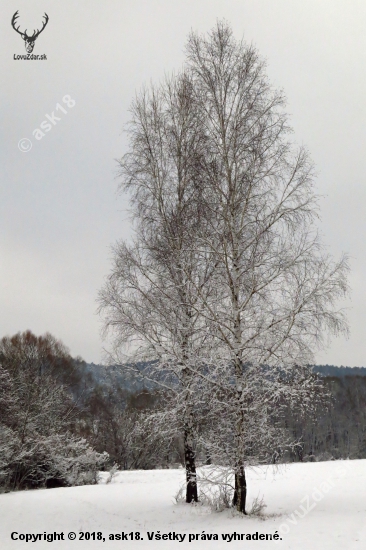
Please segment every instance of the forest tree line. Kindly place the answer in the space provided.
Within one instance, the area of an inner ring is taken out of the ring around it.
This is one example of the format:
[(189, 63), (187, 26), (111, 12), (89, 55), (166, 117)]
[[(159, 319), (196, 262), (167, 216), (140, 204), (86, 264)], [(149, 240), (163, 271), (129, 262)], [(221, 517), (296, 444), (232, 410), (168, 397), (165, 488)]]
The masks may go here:
[[(311, 416), (299, 417), (288, 410), (283, 419), (284, 426), (299, 444), (292, 451), (288, 450), (276, 459), (276, 449), (273, 449), (274, 461), (280, 462), (317, 461), (337, 459), (355, 459), (366, 458), (366, 368), (337, 367), (332, 365), (314, 365), (313, 370), (320, 376), (330, 400), (325, 408), (318, 409), (316, 419)], [(157, 392), (147, 384), (144, 388), (139, 381), (135, 382), (140, 389), (134, 389), (134, 382), (125, 378), (123, 367), (116, 366), (110, 367), (88, 364), (85, 371), (94, 378), (95, 384), (91, 399), (95, 406), (93, 410), (105, 442), (105, 446), (95, 439), (99, 452), (106, 450), (121, 468), (134, 468), (133, 463), (137, 463), (139, 468), (168, 467), (175, 463), (179, 463), (184, 467), (183, 443), (178, 434), (173, 438), (164, 442), (165, 453), (160, 453), (158, 444), (156, 448), (157, 452), (154, 457), (153, 446), (146, 452), (146, 456), (141, 455), (138, 460), (133, 452), (128, 456), (127, 435), (122, 427), (118, 431), (119, 417), (131, 420), (131, 412), (137, 422), (140, 413), (144, 414), (160, 408), (162, 404)], [(206, 464), (208, 459), (204, 449), (198, 449), (199, 464)], [(127, 429), (133, 431), (133, 421)], [(119, 449), (119, 454), (115, 454), (112, 448)], [(327, 372), (332, 372), (333, 376), (328, 376)], [(115, 393), (113, 387), (119, 388)]]
[[(156, 429), (156, 416), (164, 414), (168, 401), (164, 393), (138, 380), (126, 379), (124, 367), (117, 365), (110, 367), (85, 363), (81, 358), (72, 358), (62, 344), (49, 334), (40, 338), (28, 332), (0, 340), (0, 484), (6, 489), (61, 486), (72, 484), (96, 482), (98, 469), (151, 469), (185, 466), (183, 439), (179, 431)], [(297, 417), (290, 410), (283, 418), (284, 427), (298, 444), (284, 453), (277, 453), (277, 448), (273, 448), (273, 462), (308, 461), (354, 458), (366, 458), (366, 377), (358, 374), (343, 376), (341, 368), (336, 376), (323, 376), (322, 380), (331, 397), (328, 407), (318, 411), (316, 420), (312, 417)], [(203, 446), (196, 448), (198, 465), (209, 464), (212, 460)], [(203, 432), (207, 429), (203, 421), (196, 429)], [(327, 372), (327, 368), (318, 366), (317, 372)]]

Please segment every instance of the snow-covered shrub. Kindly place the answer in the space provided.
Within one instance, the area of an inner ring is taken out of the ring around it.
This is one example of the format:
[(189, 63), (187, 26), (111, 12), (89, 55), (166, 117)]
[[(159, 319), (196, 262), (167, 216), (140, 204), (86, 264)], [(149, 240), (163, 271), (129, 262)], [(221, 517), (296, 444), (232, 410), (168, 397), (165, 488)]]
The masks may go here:
[[(234, 475), (232, 469), (225, 467), (211, 466), (198, 469), (197, 483), (198, 481), (199, 495), (198, 504), (210, 508), (212, 512), (219, 512), (232, 507), (234, 491)], [(185, 497), (186, 485), (184, 482), (174, 496), (175, 501), (177, 504), (185, 502)]]
[(94, 401), (91, 408), (92, 433), (90, 439), (94, 448), (100, 452), (106, 450), (110, 457), (109, 468), (116, 462), (121, 470), (134, 469), (146, 469), (165, 468), (172, 462), (176, 462), (179, 457), (176, 449), (177, 445), (176, 434), (172, 426), (172, 416), (171, 411), (162, 411), (161, 407), (139, 408), (128, 406), (123, 409), (116, 399), (117, 395), (108, 395), (104, 397), (98, 396), (98, 402)]
[(70, 486), (96, 482), (98, 471), (108, 457), (107, 453), (98, 453), (83, 439), (74, 435), (72, 431), (79, 412), (69, 392), (61, 382), (66, 375), (67, 367), (72, 374), (72, 359), (63, 346), (50, 335), (38, 338), (28, 331), (10, 338), (6, 337), (0, 340), (0, 486), (9, 489)]
[(198, 478), (199, 490), (199, 500), (202, 505), (206, 505), (210, 507), (212, 511), (220, 512), (227, 508), (231, 508), (232, 504), (234, 491), (233, 481), (234, 482), (233, 474), (229, 468), (222, 468), (213, 466), (200, 469)]
[(112, 482), (113, 478), (117, 475), (119, 468), (118, 464), (114, 463), (114, 464), (109, 471), (109, 474), (107, 479), (106, 480), (106, 484), (108, 484)]
[(15, 453), (16, 445), (16, 436), (14, 432), (8, 427), (0, 423), (0, 487), (5, 487), (8, 485), (10, 474), (9, 464), (10, 464)]
[[(232, 506), (233, 494), (234, 494), (233, 475), (229, 468), (213, 467), (200, 468), (197, 479), (199, 490), (199, 505), (206, 506), (210, 508), (214, 512), (220, 512)], [(184, 482), (178, 490), (174, 497), (176, 504), (186, 502), (185, 491), (186, 493), (186, 485)]]
[(185, 502), (185, 497), (186, 485), (185, 483), (181, 485), (174, 496), (174, 499), (177, 505), (178, 504)]
[(233, 493), (233, 489), (227, 486), (223, 485), (207, 485), (201, 484), (199, 491), (199, 500), (202, 504), (210, 507), (212, 511), (216, 512), (220, 512), (226, 509), (231, 507), (232, 503)]
[(263, 510), (268, 506), (264, 503), (264, 499), (258, 495), (258, 496), (254, 498), (252, 505), (248, 513), (248, 515), (261, 517), (263, 514)]
[(17, 433), (11, 433), (5, 428), (1, 432), (3, 442), (0, 446), (0, 480), (2, 485), (11, 489), (19, 489), (45, 487), (62, 487), (75, 485), (92, 484), (98, 482), (98, 472), (108, 457), (107, 453), (100, 454), (93, 450), (85, 440), (68, 434), (55, 434), (45, 437), (36, 435), (21, 441)]

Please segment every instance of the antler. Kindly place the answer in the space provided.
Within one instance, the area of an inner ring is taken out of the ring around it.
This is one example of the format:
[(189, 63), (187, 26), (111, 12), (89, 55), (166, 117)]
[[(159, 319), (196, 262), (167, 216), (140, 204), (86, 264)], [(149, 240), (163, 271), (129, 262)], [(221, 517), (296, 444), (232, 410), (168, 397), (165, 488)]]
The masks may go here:
[(29, 39), (31, 38), (33, 42), (34, 41), (44, 29), (48, 22), (49, 18), (47, 14), (45, 12), (44, 16), (45, 20), (42, 25), (42, 28), (39, 30), (34, 30), (33, 35), (28, 37), (27, 33), (27, 29), (23, 32), (19, 31), (20, 25), (18, 27), (14, 27), (17, 21), (18, 16), (19, 18), (18, 9), (13, 16), (11, 22), (12, 26), (16, 32), (18, 32), (22, 37), (25, 41), (26, 38)]
[(38, 30), (37, 28), (37, 33), (35, 30), (32, 36), (32, 38), (36, 39), (39, 35), (44, 29), (48, 22), (49, 18), (47, 14), (45, 12), (44, 15), (45, 21), (43, 22), (41, 30)]
[(20, 24), (16, 29), (15, 24), (18, 17), (19, 17), (18, 10), (17, 10), (13, 16), (11, 22), (11, 24), (15, 31), (19, 33), (22, 37), (24, 39), (25, 34), (20, 31), (19, 32)]

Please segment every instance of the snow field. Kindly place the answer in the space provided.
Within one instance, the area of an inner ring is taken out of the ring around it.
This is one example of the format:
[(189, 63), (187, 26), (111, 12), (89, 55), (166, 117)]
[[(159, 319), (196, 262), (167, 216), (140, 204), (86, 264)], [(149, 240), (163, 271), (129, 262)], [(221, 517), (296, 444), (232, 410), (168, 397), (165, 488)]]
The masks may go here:
[[(62, 550), (89, 548), (93, 550), (119, 548), (139, 550), (152, 550), (189, 547), (193, 549), (212, 548), (218, 550), (225, 548), (272, 548), (298, 550), (349, 550), (366, 549), (366, 460), (292, 464), (277, 470), (273, 466), (248, 471), (248, 509), (255, 497), (264, 495), (266, 521), (256, 517), (239, 517), (230, 510), (213, 514), (208, 507), (175, 504), (174, 497), (184, 480), (184, 470), (120, 471), (109, 484), (105, 484), (108, 474), (103, 474), (99, 485), (57, 489), (26, 491), (0, 495), (0, 550), (15, 550), (28, 548)], [(22, 534), (64, 533), (65, 540), (27, 542), (23, 540), (11, 540), (11, 532)], [(277, 533), (283, 540), (247, 540), (246, 535)], [(79, 540), (79, 532), (102, 533), (105, 540)], [(119, 534), (123, 539), (123, 532), (125, 540), (109, 540), (109, 534)], [(77, 534), (77, 540), (67, 540), (69, 531)], [(131, 540), (131, 534), (139, 533), (142, 540)], [(218, 540), (201, 540), (216, 533)], [(166, 535), (166, 540), (156, 540), (157, 534)], [(236, 540), (239, 533), (245, 540)]]

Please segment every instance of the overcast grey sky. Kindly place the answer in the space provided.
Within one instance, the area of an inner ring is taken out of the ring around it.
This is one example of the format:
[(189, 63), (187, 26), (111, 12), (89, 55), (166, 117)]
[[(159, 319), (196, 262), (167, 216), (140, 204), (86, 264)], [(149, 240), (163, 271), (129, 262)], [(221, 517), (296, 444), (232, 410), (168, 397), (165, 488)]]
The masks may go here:
[[(235, 35), (255, 44), (268, 62), (268, 73), (275, 86), (285, 89), (296, 141), (308, 146), (318, 170), (317, 190), (321, 196), (322, 223), (320, 227), (331, 252), (338, 258), (343, 251), (350, 254), (352, 298), (348, 301), (351, 337), (334, 340), (326, 353), (318, 355), (318, 363), (366, 367), (366, 251), (365, 247), (366, 161), (366, 2), (359, 0), (136, 0), (82, 0), (74, 1), (8, 0), (2, 4), (0, 29), (2, 78), (1, 126), (0, 243), (0, 337), (28, 329), (38, 334), (49, 331), (64, 342), (74, 355), (80, 355), (87, 361), (100, 362), (103, 343), (100, 337), (100, 321), (96, 314), (96, 296), (110, 268), (110, 245), (130, 232), (125, 199), (116, 195), (116, 161), (127, 148), (123, 128), (134, 93), (145, 83), (161, 80), (165, 73), (182, 67), (184, 43), (191, 29), (207, 33), (219, 18), (224, 18), (232, 25)], [(10, 26), (11, 17), (18, 9), (20, 29), (39, 29), (45, 11), (50, 21), (35, 43), (34, 54), (47, 54), (47, 61), (13, 60), (14, 54), (25, 54), (24, 41)], [(53, 111), (59, 119), (39, 142), (34, 138), (33, 132)], [(19, 151), (18, 142), (23, 138), (30, 139), (33, 146), (29, 152)], [(67, 106), (62, 100), (67, 93), (76, 103), (74, 107)]]

